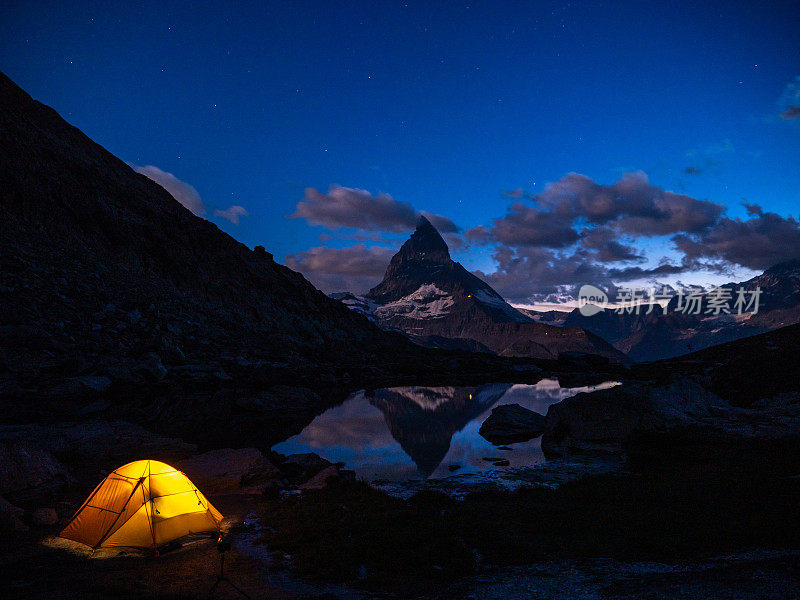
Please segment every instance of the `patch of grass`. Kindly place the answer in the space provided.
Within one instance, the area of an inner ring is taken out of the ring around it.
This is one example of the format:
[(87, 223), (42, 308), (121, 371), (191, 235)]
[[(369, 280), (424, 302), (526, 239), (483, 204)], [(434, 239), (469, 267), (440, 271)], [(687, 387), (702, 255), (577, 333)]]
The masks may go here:
[(262, 508), (264, 523), (275, 529), (264, 540), (268, 545), (290, 554), (299, 575), (410, 591), (472, 573), (484, 565), (517, 565), (557, 558), (606, 557), (629, 560), (662, 560), (685, 559), (757, 548), (800, 548), (800, 479), (786, 476), (783, 466), (777, 471), (768, 465), (782, 462), (768, 452), (757, 460), (743, 455), (738, 462), (708, 460), (653, 469), (637, 475), (589, 477), (566, 484), (557, 489), (531, 488), (506, 493), (494, 492), (475, 493), (459, 501), (434, 492), (423, 492), (404, 502), (357, 482), (341, 482), (328, 489), (285, 501), (265, 501)]

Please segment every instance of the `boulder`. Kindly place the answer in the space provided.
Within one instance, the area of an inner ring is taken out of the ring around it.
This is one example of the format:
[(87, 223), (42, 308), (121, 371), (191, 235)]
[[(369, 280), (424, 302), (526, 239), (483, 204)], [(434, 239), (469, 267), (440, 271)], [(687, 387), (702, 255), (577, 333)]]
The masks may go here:
[(18, 532), (28, 530), (27, 526), (20, 520), (24, 512), (24, 510), (10, 503), (0, 495), (0, 532), (5, 533), (17, 531)]
[(542, 435), (546, 428), (547, 420), (545, 416), (525, 408), (517, 404), (508, 404), (494, 407), (490, 416), (484, 421), (479, 430), (480, 435), (495, 445), (526, 441)]
[(174, 466), (186, 474), (203, 494), (261, 493), (270, 481), (279, 477), (280, 473), (257, 448), (232, 449), (228, 448), (206, 452), (197, 456), (180, 461)]
[(143, 457), (157, 459), (171, 464), (196, 452), (196, 447), (181, 440), (160, 435), (125, 421), (93, 421), (59, 423), (36, 425), (14, 425), (0, 426), (0, 490), (33, 492), (37, 488), (49, 488), (78, 479), (82, 484), (95, 485), (112, 470), (124, 464)]
[(330, 465), (312, 477), (307, 481), (299, 486), (299, 489), (304, 490), (319, 490), (327, 487), (329, 479), (339, 477), (339, 471), (338, 467), (334, 465)]
[(56, 524), (59, 519), (57, 512), (54, 508), (38, 508), (33, 511), (32, 518), (34, 525), (42, 527)]
[(4, 494), (26, 492), (37, 489), (54, 489), (65, 483), (71, 481), (71, 476), (65, 467), (49, 452), (27, 441), (21, 440), (0, 440), (0, 493)]
[(666, 432), (678, 429), (695, 428), (721, 429), (733, 413), (730, 405), (692, 380), (686, 379), (675, 379), (665, 385), (657, 385), (652, 382), (633, 382), (603, 390), (579, 394), (550, 406), (547, 415), (547, 430), (542, 437), (542, 448), (546, 455), (557, 456), (570, 451), (621, 451), (623, 442), (634, 433)]
[(295, 485), (306, 482), (322, 471), (334, 465), (329, 461), (314, 453), (289, 454), (280, 466), (282, 471), (289, 479)]

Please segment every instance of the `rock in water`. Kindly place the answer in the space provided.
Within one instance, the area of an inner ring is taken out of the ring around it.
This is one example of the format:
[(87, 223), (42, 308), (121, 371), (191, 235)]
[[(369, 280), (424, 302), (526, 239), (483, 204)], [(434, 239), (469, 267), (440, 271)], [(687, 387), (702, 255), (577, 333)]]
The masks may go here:
[(313, 478), (319, 473), (334, 465), (331, 462), (314, 453), (289, 454), (280, 466), (282, 473), (287, 476), (290, 481), (295, 484), (300, 484), (308, 481)]
[(490, 415), (481, 426), (479, 430), (480, 435), (495, 445), (527, 441), (543, 434), (546, 428), (547, 420), (545, 416), (525, 408), (516, 403), (494, 407)]
[(332, 464), (331, 466), (327, 467), (299, 486), (299, 489), (304, 490), (319, 490), (327, 487), (329, 478), (339, 478), (339, 468)]
[(560, 455), (568, 451), (620, 451), (625, 440), (635, 432), (665, 432), (688, 427), (715, 429), (720, 429), (730, 416), (732, 406), (693, 381), (681, 378), (672, 381), (666, 385), (658, 385), (651, 382), (629, 383), (616, 387), (589, 393), (582, 393), (550, 406), (547, 415), (547, 429), (542, 440), (542, 447), (546, 454)]

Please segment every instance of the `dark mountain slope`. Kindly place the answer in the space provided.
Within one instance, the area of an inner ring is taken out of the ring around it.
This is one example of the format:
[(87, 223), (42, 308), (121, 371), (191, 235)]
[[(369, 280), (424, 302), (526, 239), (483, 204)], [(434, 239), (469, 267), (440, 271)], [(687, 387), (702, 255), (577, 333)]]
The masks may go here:
[(93, 346), (98, 342), (129, 352), (125, 335), (110, 334), (101, 319), (106, 312), (134, 311), (162, 326), (159, 336), (180, 346), (183, 353), (203, 350), (204, 343), (178, 332), (195, 330), (202, 323), (205, 338), (233, 335), (265, 356), (287, 358), (295, 355), (342, 352), (340, 359), (357, 361), (370, 355), (367, 344), (389, 345), (388, 337), (312, 287), (302, 276), (274, 262), (266, 251), (252, 251), (219, 230), (215, 225), (190, 213), (158, 185), (133, 170), (61, 119), (53, 110), (33, 100), (3, 75), (0, 80), (0, 146), (3, 156), (0, 168), (3, 294), (3, 325), (40, 326), (41, 333), (55, 345)]
[[(354, 385), (355, 380), (431, 374), (438, 376), (509, 371), (513, 363), (483, 356), (438, 352), (416, 346), (399, 334), (384, 331), (315, 289), (299, 274), (276, 263), (264, 249), (249, 250), (209, 222), (193, 215), (157, 184), (134, 171), (0, 74), (0, 386), (5, 422), (113, 417), (135, 420), (160, 431), (201, 443), (228, 444), (234, 434), (238, 443), (259, 445), (291, 434), (294, 427), (337, 398), (332, 387)], [(325, 395), (276, 387), (279, 383), (327, 390)]]
[(637, 366), (634, 372), (638, 375), (667, 378), (676, 374), (694, 378), (708, 389), (736, 406), (750, 406), (760, 399), (772, 399), (773, 405), (796, 403), (800, 395), (800, 324), (795, 324), (756, 335), (707, 348), (686, 355)]

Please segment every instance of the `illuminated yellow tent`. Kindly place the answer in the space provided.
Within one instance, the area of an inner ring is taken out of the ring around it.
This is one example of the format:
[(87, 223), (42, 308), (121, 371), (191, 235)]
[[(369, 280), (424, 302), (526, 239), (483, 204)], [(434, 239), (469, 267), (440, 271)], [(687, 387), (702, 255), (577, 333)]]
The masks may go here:
[(164, 463), (152, 460), (140, 460), (125, 465), (113, 471), (99, 484), (60, 534), (61, 537), (80, 542), (93, 548), (108, 547), (132, 547), (156, 549), (166, 543), (192, 533), (219, 531), (222, 516), (183, 473)]

